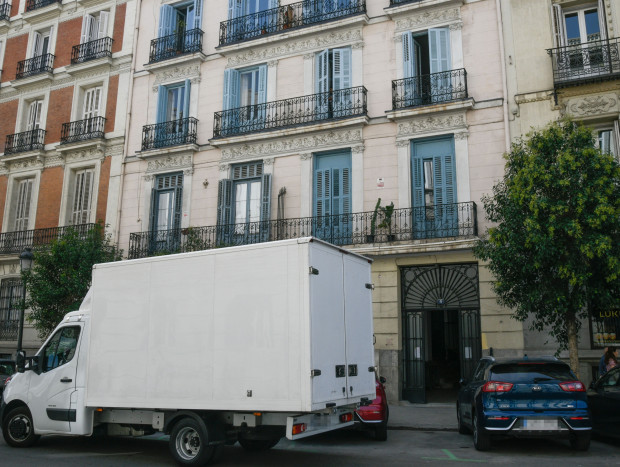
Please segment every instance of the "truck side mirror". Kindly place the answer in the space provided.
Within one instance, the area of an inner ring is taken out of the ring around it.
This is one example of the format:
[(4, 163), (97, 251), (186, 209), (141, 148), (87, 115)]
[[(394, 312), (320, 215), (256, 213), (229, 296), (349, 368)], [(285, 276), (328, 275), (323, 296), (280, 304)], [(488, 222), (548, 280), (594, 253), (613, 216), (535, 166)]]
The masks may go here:
[(22, 373), (25, 371), (26, 358), (26, 354), (25, 351), (18, 351), (16, 357), (16, 366), (17, 372)]
[(29, 359), (30, 361), (30, 369), (33, 371), (38, 375), (42, 374), (42, 370), (40, 362), (40, 358), (37, 354)]

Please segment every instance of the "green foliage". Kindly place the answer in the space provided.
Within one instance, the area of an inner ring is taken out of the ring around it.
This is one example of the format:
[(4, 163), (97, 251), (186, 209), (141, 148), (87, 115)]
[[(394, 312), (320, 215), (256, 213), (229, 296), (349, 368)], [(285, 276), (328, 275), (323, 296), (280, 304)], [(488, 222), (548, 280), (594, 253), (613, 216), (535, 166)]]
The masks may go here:
[(578, 319), (587, 317), (588, 313), (617, 307), (620, 293), (620, 167), (612, 155), (603, 153), (595, 147), (592, 130), (569, 120), (563, 120), (531, 134), (513, 144), (511, 152), (505, 155), (507, 162), (504, 178), (493, 189), (493, 196), (484, 196), (483, 201), (488, 220), (495, 224), (479, 242), (473, 251), (477, 257), (487, 262), (497, 281), (492, 285), (500, 303), (513, 309), (514, 317), (521, 321), (532, 319), (532, 329), (549, 332), (559, 343), (559, 350), (569, 348), (572, 358), (577, 349)]
[(380, 228), (388, 228), (388, 235), (392, 235), (392, 218), (394, 211), (394, 204), (392, 201), (389, 205), (380, 208), (383, 214), (383, 218), (382, 222), (377, 226)]
[(105, 234), (103, 225), (97, 224), (86, 232), (68, 227), (62, 236), (48, 245), (37, 247), (34, 251), (34, 262), (31, 269), (22, 273), (22, 278), (25, 284), (28, 295), (25, 306), (31, 310), (28, 318), (34, 325), (41, 340), (49, 335), (67, 312), (77, 310), (89, 289), (92, 278), (92, 268), (94, 264), (121, 260), (122, 252), (112, 244), (109, 236)]
[(371, 218), (371, 235), (374, 236), (376, 231), (376, 224), (377, 218), (379, 211), (381, 208), (381, 198), (378, 198), (377, 202), (375, 206), (373, 214)]

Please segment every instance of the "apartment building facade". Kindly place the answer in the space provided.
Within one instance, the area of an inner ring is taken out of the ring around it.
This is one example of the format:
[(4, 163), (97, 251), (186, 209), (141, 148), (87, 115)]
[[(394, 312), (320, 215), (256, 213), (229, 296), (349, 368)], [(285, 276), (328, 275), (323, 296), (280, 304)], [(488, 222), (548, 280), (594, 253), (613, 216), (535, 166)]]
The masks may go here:
[[(0, 5), (0, 317), (0, 355), (13, 356), (16, 348), (19, 318), (16, 302), (21, 299), (23, 291), (20, 279), (19, 255), (24, 249), (45, 243), (61, 234), (66, 226), (79, 226), (82, 230), (100, 221), (115, 227), (127, 117), (136, 1), (96, 0), (65, 1), (55, 0), (1, 0)], [(23, 345), (28, 352), (37, 349), (40, 341), (26, 320)]]
[[(492, 347), (496, 355), (523, 352), (523, 330), (493, 298), (488, 270), (474, 258), (470, 248), (487, 223), (479, 200), (503, 174), (503, 154), (509, 141), (500, 28), (501, 21), (496, 0), (308, 0), (141, 1), (129, 126), (117, 237), (130, 258), (312, 235), (373, 258), (375, 349), (380, 372), (387, 377), (390, 400), (423, 401), (453, 389), (460, 376), (469, 373), (482, 353)], [(252, 301), (239, 290), (240, 307)]]
[[(509, 95), (509, 127), (513, 137), (524, 135), (532, 128), (540, 128), (561, 117), (568, 116), (580, 121), (592, 129), (593, 137), (602, 150), (620, 156), (620, 137), (618, 120), (620, 113), (620, 95), (618, 88), (620, 81), (620, 47), (617, 31), (620, 26), (620, 1), (613, 0), (501, 0), (507, 79)], [(592, 316), (582, 323), (580, 334), (580, 376), (588, 383), (598, 372), (598, 362), (606, 346), (620, 344), (620, 314), (616, 311)], [(555, 354), (556, 343), (545, 334), (529, 330), (528, 323), (524, 323), (524, 345), (530, 354)]]

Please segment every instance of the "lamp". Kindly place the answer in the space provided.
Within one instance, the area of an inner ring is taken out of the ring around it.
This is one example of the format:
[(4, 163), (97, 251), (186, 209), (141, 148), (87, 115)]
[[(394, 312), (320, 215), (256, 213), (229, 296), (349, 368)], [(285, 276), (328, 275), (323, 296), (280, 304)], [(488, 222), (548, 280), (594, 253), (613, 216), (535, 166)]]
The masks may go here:
[[(30, 248), (26, 248), (19, 256), (21, 272), (28, 271), (31, 267), (33, 262), (34, 256)], [(19, 353), (22, 349), (23, 330), (24, 324), (24, 320), (25, 310), (23, 307), (20, 312), (20, 319), (18, 331), (17, 352)], [(26, 298), (26, 289), (25, 284), (22, 284), (22, 303), (24, 303)]]

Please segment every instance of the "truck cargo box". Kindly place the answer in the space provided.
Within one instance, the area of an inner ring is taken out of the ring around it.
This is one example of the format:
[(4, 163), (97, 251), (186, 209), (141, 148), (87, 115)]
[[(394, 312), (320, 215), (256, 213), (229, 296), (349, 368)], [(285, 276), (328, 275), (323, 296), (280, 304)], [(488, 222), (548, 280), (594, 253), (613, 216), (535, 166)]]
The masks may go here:
[(91, 319), (87, 379), (86, 405), (92, 407), (310, 412), (332, 406), (350, 404), (375, 395), (370, 260), (312, 238), (297, 239), (95, 265), (91, 290)]

